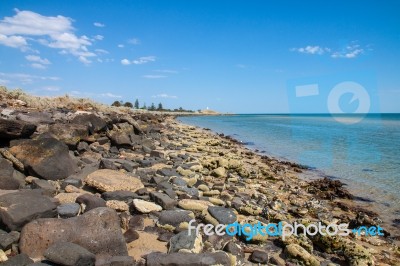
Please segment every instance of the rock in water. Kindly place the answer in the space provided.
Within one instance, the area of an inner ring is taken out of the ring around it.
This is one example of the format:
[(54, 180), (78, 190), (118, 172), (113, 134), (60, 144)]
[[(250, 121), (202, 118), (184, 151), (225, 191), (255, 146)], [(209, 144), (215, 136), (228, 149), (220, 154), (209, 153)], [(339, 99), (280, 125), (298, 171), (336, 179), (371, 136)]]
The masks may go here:
[(25, 253), (32, 258), (38, 259), (42, 259), (44, 254), (48, 247), (57, 242), (71, 242), (81, 246), (96, 255), (115, 256), (126, 256), (128, 253), (124, 238), (120, 226), (120, 221), (116, 211), (110, 208), (100, 207), (92, 210), (80, 216), (67, 219), (38, 219), (26, 225), (21, 232), (20, 247), (21, 252)]
[(21, 121), (11, 120), (1, 119), (0, 117), (0, 138), (11, 139), (22, 138), (31, 136), (35, 131), (36, 130), (36, 126), (32, 124)]
[(10, 193), (0, 196), (0, 218), (3, 224), (4, 224), (11, 230), (20, 231), (24, 225), (35, 219), (40, 218), (45, 218), (56, 217), (57, 214), (56, 209), (57, 205), (47, 197), (43, 196), (40, 190), (24, 190), (13, 193)]
[(139, 179), (135, 177), (129, 176), (121, 172), (114, 170), (105, 169), (101, 169), (94, 172), (88, 175), (85, 179), (85, 183), (89, 186), (93, 187), (102, 192), (106, 192), (122, 190), (135, 192), (139, 189), (145, 187)]
[(25, 169), (27, 169), (30, 174), (48, 180), (58, 180), (63, 179), (73, 174), (77, 168), (77, 164), (70, 158), (68, 147), (63, 143), (53, 138), (42, 138), (44, 139), (30, 140), (32, 139), (12, 141), (10, 151), (14, 156), (24, 164)]

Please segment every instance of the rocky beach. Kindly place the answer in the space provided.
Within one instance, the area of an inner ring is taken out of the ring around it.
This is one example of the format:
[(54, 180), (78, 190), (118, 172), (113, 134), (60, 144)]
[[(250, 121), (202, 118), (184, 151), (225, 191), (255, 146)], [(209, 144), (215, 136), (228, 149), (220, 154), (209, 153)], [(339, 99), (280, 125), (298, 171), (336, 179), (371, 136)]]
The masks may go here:
[[(342, 182), (325, 178), (310, 181), (299, 178), (298, 174), (306, 171), (303, 166), (254, 153), (233, 138), (178, 122), (172, 113), (138, 112), (129, 108), (110, 107), (88, 101), (69, 98), (44, 99), (3, 90), (0, 94), (0, 265), (7, 265), (261, 265), (400, 265), (399, 235), (372, 210), (357, 205)], [(307, 225), (314, 223), (333, 224), (347, 223), (351, 229), (361, 226), (383, 226), (384, 236), (366, 236), (352, 233), (348, 236), (302, 235), (286, 237), (256, 235), (250, 241), (243, 236), (188, 234), (189, 223), (194, 219), (196, 224), (226, 224), (235, 222), (242, 224), (297, 223)]]

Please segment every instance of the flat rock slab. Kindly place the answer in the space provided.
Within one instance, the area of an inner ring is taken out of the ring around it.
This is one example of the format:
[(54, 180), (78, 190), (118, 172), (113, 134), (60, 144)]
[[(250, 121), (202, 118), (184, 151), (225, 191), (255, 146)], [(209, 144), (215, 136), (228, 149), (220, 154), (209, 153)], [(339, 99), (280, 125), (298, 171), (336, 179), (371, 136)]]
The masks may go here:
[(22, 138), (31, 136), (35, 131), (36, 130), (36, 126), (30, 123), (22, 122), (24, 121), (8, 120), (0, 118), (0, 138), (11, 139)]
[(35, 219), (40, 218), (49, 218), (58, 216), (56, 211), (57, 205), (49, 198), (41, 194), (41, 190), (23, 190), (13, 193), (11, 193), (0, 196), (0, 218), (3, 223), (11, 230), (20, 231), (24, 225)]
[(71, 242), (81, 246), (96, 255), (120, 256), (124, 256), (128, 255), (126, 244), (120, 226), (120, 221), (116, 211), (110, 208), (103, 207), (99, 207), (88, 212), (80, 216), (67, 219), (38, 219), (26, 225), (21, 232), (20, 245), (21, 252), (25, 253), (30, 257), (36, 259), (43, 259), (44, 253), (50, 245), (60, 241), (67, 242)]
[(136, 209), (137, 210), (142, 213), (149, 213), (155, 211), (157, 212), (162, 210), (162, 207), (154, 203), (146, 201), (139, 199), (134, 199), (133, 201), (133, 205)]
[(147, 261), (146, 265), (149, 266), (184, 266), (188, 265), (195, 266), (220, 265), (226, 266), (231, 265), (230, 259), (226, 253), (222, 252), (211, 253), (210, 251), (206, 253), (197, 254), (189, 253), (173, 253), (169, 254), (157, 253), (152, 253), (147, 256)]
[(237, 218), (235, 213), (234, 213), (232, 209), (223, 207), (215, 206), (210, 206), (209, 208), (208, 206), (208, 211), (219, 223), (224, 224), (228, 224), (233, 223), (235, 222)]
[(102, 169), (94, 172), (90, 174), (85, 178), (85, 182), (87, 186), (93, 187), (102, 192), (106, 192), (122, 190), (135, 192), (139, 189), (144, 188), (144, 186), (140, 179), (132, 176), (127, 175), (121, 172), (114, 170), (106, 169)]
[(45, 138), (33, 140), (29, 139), (25, 140), (12, 141), (10, 151), (17, 159), (21, 161), (30, 174), (47, 180), (56, 180), (63, 179), (73, 174), (77, 168), (77, 164), (70, 156), (68, 147), (62, 142), (53, 138)]

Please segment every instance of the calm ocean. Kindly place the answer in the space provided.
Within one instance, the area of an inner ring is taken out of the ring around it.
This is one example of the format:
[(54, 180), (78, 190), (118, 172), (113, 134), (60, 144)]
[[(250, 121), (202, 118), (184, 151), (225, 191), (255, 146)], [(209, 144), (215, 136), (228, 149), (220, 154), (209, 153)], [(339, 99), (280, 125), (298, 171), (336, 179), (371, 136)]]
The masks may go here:
[(303, 164), (313, 168), (311, 175), (326, 175), (340, 180), (347, 184), (350, 191), (357, 196), (374, 201), (374, 205), (385, 218), (396, 218), (400, 217), (400, 114), (371, 114), (365, 117), (353, 115), (342, 116), (338, 119), (334, 119), (331, 115), (252, 115), (247, 115), (182, 117), (178, 119), (184, 123), (210, 129), (216, 132), (231, 136), (247, 144), (248, 148), (263, 151), (266, 155)]

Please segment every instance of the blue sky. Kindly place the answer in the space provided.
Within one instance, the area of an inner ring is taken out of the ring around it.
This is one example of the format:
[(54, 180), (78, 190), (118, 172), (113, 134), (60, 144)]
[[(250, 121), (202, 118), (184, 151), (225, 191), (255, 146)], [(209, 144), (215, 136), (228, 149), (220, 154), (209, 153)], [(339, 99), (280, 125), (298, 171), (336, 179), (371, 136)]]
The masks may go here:
[[(136, 98), (147, 104), (162, 102), (166, 107), (173, 108), (181, 107), (195, 110), (209, 108), (224, 112), (247, 113), (287, 113), (292, 109), (287, 84), (297, 79), (311, 78), (317, 83), (323, 83), (326, 76), (358, 72), (375, 75), (378, 94), (371, 100), (379, 100), (380, 112), (400, 112), (400, 15), (400, 1), (351, 1), (297, 1), (198, 1), (41, 1), (2, 1), (0, 12), (0, 83), (10, 88), (19, 87), (36, 95), (50, 96), (68, 94), (78, 97), (88, 97), (107, 103), (120, 100), (133, 102)], [(315, 104), (327, 101), (321, 97), (315, 97)]]

